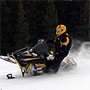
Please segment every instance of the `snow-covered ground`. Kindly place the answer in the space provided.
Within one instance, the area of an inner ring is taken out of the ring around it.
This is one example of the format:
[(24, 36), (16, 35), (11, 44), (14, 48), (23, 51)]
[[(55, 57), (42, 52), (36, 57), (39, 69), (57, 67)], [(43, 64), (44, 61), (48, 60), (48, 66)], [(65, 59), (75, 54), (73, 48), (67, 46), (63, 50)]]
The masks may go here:
[[(21, 73), (19, 68), (17, 64), (12, 64), (8, 62), (4, 61), (0, 59), (0, 90), (90, 90), (90, 43), (86, 42), (88, 43), (84, 43), (81, 47), (82, 48), (76, 49), (78, 50), (72, 53), (71, 51), (70, 55), (77, 63), (77, 68), (73, 70), (67, 71), (60, 71), (56, 74), (44, 75), (39, 76), (25, 77), (26, 78), (21, 77)], [(7, 79), (6, 76), (9, 72), (10, 73), (14, 74), (14, 76), (18, 77), (15, 79)]]

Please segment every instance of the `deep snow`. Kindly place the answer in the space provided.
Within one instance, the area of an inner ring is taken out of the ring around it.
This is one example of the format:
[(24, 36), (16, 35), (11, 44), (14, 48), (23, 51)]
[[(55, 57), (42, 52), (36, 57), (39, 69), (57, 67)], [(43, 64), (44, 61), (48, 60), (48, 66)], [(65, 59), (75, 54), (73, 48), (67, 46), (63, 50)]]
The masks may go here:
[[(71, 50), (70, 55), (70, 57), (74, 57), (73, 58), (77, 63), (77, 68), (73, 70), (67, 71), (60, 71), (56, 74), (43, 75), (39, 76), (25, 77), (26, 78), (21, 77), (21, 73), (18, 65), (17, 64), (13, 64), (2, 60), (0, 58), (0, 90), (90, 90), (90, 43), (86, 42), (87, 43), (82, 44), (82, 46), (76, 51)], [(6, 73), (7, 75), (8, 73), (12, 73), (18, 78), (14, 79), (9, 79), (9, 81), (6, 77)]]

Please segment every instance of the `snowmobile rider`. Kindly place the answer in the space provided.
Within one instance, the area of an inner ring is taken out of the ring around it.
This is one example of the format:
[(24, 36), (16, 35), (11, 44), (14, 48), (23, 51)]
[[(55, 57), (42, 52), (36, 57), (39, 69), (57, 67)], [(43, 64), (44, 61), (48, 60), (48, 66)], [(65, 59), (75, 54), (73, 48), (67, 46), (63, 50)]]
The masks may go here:
[(72, 42), (71, 38), (67, 32), (66, 27), (65, 25), (58, 25), (56, 28), (56, 37), (53, 38), (55, 39), (51, 39), (47, 40), (47, 43), (54, 43), (55, 45), (55, 50), (54, 55), (55, 59), (51, 58), (53, 57), (51, 56), (52, 57), (48, 56), (47, 65), (47, 69), (53, 71), (53, 72), (57, 72), (60, 66), (60, 64), (64, 58), (68, 55), (71, 45)]

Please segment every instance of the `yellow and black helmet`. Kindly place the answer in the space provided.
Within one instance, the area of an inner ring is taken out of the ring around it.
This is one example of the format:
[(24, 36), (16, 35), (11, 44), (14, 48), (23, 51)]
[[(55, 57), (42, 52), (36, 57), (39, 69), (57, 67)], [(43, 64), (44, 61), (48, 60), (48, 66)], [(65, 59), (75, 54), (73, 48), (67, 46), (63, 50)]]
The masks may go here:
[(56, 28), (56, 35), (59, 36), (66, 32), (66, 26), (64, 25), (58, 25)]

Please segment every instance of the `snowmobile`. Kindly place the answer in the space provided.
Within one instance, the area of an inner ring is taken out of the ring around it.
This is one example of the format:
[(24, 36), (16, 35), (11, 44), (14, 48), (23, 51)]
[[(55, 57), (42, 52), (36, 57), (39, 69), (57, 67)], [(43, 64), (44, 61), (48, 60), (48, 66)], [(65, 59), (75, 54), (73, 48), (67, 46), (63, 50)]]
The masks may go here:
[[(33, 76), (40, 75), (46, 72), (47, 72), (47, 67), (46, 63), (49, 61), (47, 61), (47, 57), (50, 53), (50, 55), (55, 54), (51, 52), (54, 52), (50, 50), (49, 45), (45, 42), (47, 41), (39, 41), (35, 46), (31, 48), (29, 47), (23, 48), (14, 52), (11, 52), (13, 53), (7, 55), (6, 57), (2, 56), (0, 56), (0, 58), (9, 62), (16, 64), (18, 64), (21, 70), (21, 71), (23, 78), (25, 74), (29, 73)], [(77, 66), (77, 63), (71, 58), (65, 58), (62, 62), (60, 67), (63, 71), (64, 70), (68, 68), (69, 69)], [(6, 77), (10, 78), (13, 78), (11, 74), (10, 74)]]

